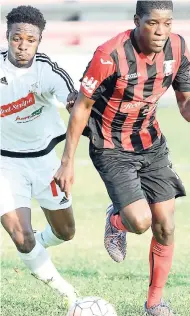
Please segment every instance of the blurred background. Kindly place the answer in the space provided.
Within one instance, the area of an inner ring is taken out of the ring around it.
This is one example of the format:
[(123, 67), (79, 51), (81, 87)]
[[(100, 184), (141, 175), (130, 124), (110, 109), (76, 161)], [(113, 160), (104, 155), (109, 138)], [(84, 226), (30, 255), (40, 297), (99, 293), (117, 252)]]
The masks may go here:
[[(6, 30), (6, 22), (5, 18), (8, 12), (14, 7), (22, 4), (27, 5), (32, 5), (40, 9), (47, 20), (47, 25), (43, 35), (43, 40), (38, 51), (45, 53), (61, 64), (70, 74), (73, 78), (78, 89), (79, 85), (79, 80), (96, 47), (118, 33), (134, 27), (133, 18), (135, 11), (136, 1), (126, 0), (120, 0), (116, 1), (112, 0), (29, 0), (2, 0), (1, 13), (1, 19), (2, 21), (0, 33), (1, 41), (1, 46), (6, 46), (5, 34)], [(174, 0), (174, 19), (173, 31), (182, 35), (186, 40), (190, 48), (190, 35), (189, 24), (190, 0)], [(170, 90), (169, 97), (174, 97)], [(168, 98), (168, 94), (163, 98)]]

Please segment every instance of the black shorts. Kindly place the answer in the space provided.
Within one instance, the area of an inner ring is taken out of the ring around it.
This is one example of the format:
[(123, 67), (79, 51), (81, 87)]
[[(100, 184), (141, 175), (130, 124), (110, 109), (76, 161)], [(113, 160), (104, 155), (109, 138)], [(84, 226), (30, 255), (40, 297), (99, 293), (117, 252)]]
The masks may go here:
[(105, 184), (109, 196), (112, 201), (115, 208), (119, 211), (124, 207), (140, 199), (146, 198), (149, 204), (166, 201), (173, 198), (181, 197), (186, 195), (184, 186), (183, 186), (182, 182), (176, 173), (172, 168), (172, 164), (168, 157), (168, 150), (164, 135), (160, 139), (156, 140), (151, 148), (140, 153), (127, 152), (114, 149), (97, 149), (90, 143), (90, 156), (95, 167), (96, 168)]

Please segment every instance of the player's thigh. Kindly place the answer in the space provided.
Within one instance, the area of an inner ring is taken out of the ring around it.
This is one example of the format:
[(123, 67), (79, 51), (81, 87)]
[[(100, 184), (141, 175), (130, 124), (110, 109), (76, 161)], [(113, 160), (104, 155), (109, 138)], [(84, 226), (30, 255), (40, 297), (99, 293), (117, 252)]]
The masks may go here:
[(61, 237), (65, 238), (70, 239), (74, 236), (75, 232), (75, 223), (72, 206), (69, 207), (64, 209), (54, 210), (49, 210), (42, 207), (43, 210), (47, 220), (55, 234)]
[(39, 203), (44, 212), (45, 215), (54, 232), (61, 237), (62, 236), (66, 238), (74, 234), (75, 228), (75, 224), (72, 206), (72, 195), (67, 199), (64, 192), (63, 193), (53, 179), (50, 184), (41, 192), (34, 197)]

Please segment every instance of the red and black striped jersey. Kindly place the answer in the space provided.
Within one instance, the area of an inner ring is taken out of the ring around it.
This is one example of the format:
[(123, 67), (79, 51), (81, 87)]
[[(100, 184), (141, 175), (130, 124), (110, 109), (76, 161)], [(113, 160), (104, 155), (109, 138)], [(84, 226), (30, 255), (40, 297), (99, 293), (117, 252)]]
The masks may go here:
[(140, 152), (151, 147), (156, 139), (160, 137), (161, 133), (156, 116), (157, 103), (159, 99), (172, 84), (175, 91), (190, 91), (190, 57), (184, 40), (181, 36), (172, 33), (168, 39), (162, 52), (158, 53), (152, 61), (140, 51), (134, 37), (134, 30), (129, 30), (118, 35), (97, 48), (92, 59), (88, 65), (82, 79), (80, 91), (87, 97), (95, 100), (88, 123), (91, 141), (98, 148), (117, 148), (121, 150)]

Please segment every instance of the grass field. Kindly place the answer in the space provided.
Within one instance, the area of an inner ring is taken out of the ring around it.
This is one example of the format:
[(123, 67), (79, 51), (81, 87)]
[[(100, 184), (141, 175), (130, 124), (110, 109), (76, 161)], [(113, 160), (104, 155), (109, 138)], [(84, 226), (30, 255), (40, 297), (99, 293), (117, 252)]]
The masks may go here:
[[(147, 293), (149, 269), (148, 264), (148, 254), (151, 235), (150, 231), (141, 236), (129, 235), (128, 250), (127, 258), (124, 263), (118, 264), (111, 261), (106, 252), (103, 245), (103, 240), (105, 216), (105, 210), (109, 202), (104, 186), (88, 157), (88, 140), (82, 137), (77, 153), (75, 183), (73, 189), (73, 203), (75, 212), (77, 232), (74, 240), (57, 247), (49, 249), (53, 261), (62, 275), (76, 287), (82, 296), (93, 295), (101, 296), (114, 304), (119, 316), (138, 316), (143, 315), (143, 306)], [(166, 299), (170, 301), (173, 308), (182, 316), (190, 316), (190, 194), (190, 127), (180, 116), (176, 108), (165, 108), (159, 110), (159, 115), (163, 132), (167, 137), (172, 159), (178, 173), (182, 178), (187, 190), (187, 197), (177, 201), (176, 214), (176, 241), (174, 263), (164, 294)], [(46, 286), (30, 276), (22, 263), (17, 256), (14, 246), (6, 233), (2, 230), (1, 282), (2, 280), (1, 292), (2, 316), (66, 316), (63, 301)], [(34, 201), (32, 221), (35, 228), (42, 229), (46, 223), (42, 212), (37, 211), (38, 206)], [(58, 149), (59, 154), (63, 151), (60, 145)]]

